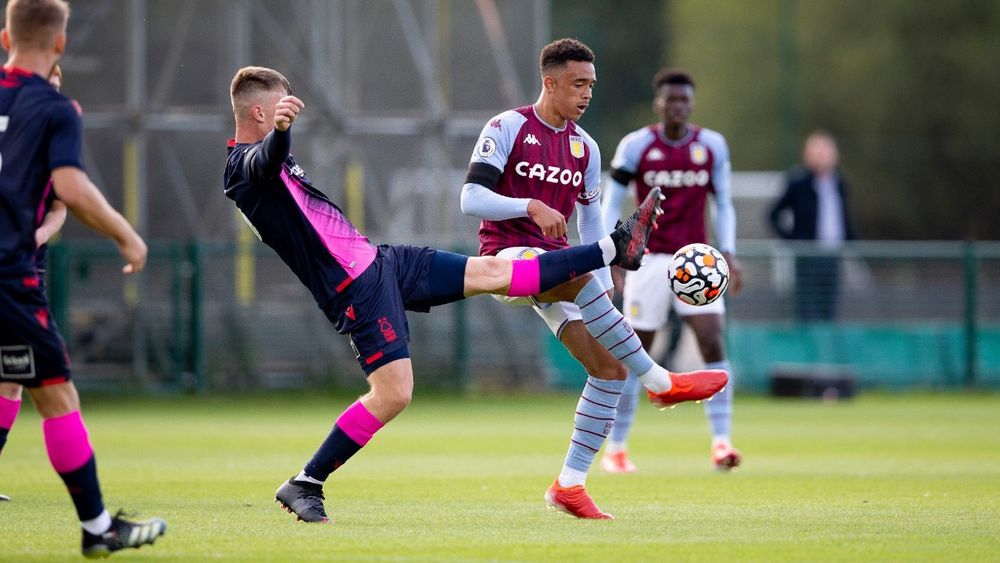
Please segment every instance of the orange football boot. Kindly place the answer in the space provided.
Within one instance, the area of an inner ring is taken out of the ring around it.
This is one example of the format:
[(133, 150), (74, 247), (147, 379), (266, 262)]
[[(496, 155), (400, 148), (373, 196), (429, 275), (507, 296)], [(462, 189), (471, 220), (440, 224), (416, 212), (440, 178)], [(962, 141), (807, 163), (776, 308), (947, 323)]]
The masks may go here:
[(608, 520), (615, 519), (612, 515), (600, 510), (582, 485), (567, 487), (560, 486), (557, 479), (548, 489), (545, 494), (545, 500), (548, 506), (579, 518)]
[(742, 460), (741, 453), (730, 444), (724, 441), (718, 441), (713, 443), (712, 450), (712, 460), (716, 470), (725, 472), (730, 471), (738, 467)]
[(687, 373), (680, 373), (668, 372), (673, 386), (669, 390), (658, 394), (647, 390), (650, 401), (655, 405), (662, 408), (670, 407), (682, 402), (708, 399), (724, 388), (728, 381), (728, 373), (724, 370), (711, 369), (695, 371)]
[(632, 463), (628, 456), (627, 451), (623, 450), (613, 453), (605, 453), (601, 460), (601, 466), (603, 470), (609, 473), (633, 473), (637, 471), (637, 467)]

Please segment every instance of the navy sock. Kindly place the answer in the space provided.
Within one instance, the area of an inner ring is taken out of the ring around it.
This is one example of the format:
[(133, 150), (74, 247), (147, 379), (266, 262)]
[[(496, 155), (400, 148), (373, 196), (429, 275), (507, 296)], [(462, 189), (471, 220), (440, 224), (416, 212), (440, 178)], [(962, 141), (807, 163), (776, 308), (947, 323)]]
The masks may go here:
[(9, 429), (0, 427), (0, 452), (2, 452), (4, 446), (5, 446), (9, 432)]
[(59, 473), (66, 486), (74, 504), (80, 521), (90, 520), (99, 516), (104, 510), (104, 506), (97, 476), (95, 457), (92, 455), (84, 465), (75, 470), (65, 473)]
[(334, 425), (333, 429), (315, 453), (313, 457), (304, 467), (304, 471), (307, 476), (320, 481), (325, 481), (331, 473), (344, 464), (351, 457), (363, 447), (351, 439), (338, 425)]
[(575, 246), (544, 253), (538, 256), (539, 266), (539, 292), (544, 292), (580, 275), (606, 266), (601, 248), (597, 243), (587, 245)]

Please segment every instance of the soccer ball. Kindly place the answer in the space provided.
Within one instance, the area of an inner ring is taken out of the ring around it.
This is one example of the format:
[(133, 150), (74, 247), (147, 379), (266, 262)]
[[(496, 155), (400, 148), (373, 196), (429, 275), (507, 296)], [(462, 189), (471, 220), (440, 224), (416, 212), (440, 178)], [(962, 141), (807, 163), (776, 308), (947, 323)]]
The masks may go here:
[(693, 243), (683, 247), (676, 252), (668, 268), (668, 281), (673, 292), (685, 303), (698, 306), (710, 304), (718, 299), (724, 294), (729, 282), (729, 269), (728, 264), (721, 253), (711, 246), (703, 243)]

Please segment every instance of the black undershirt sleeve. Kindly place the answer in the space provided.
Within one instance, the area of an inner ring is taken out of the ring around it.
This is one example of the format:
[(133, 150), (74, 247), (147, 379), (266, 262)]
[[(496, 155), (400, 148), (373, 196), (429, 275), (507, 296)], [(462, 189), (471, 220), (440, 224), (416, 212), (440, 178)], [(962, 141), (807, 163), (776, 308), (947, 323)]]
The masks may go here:
[(479, 162), (474, 162), (470, 164), (467, 173), (465, 183), (474, 183), (488, 188), (492, 190), (496, 185), (501, 174), (500, 170), (490, 164)]
[(620, 168), (612, 169), (611, 178), (617, 182), (623, 185), (627, 186), (632, 179), (636, 176), (635, 173), (629, 172)]

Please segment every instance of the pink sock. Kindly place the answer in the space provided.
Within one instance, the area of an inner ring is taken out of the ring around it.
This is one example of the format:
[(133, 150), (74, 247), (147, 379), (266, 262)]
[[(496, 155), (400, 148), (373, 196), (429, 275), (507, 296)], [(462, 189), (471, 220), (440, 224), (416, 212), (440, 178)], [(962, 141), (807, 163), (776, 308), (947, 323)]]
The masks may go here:
[(49, 458), (54, 469), (61, 474), (70, 472), (80, 468), (89, 461), (94, 454), (79, 410), (62, 416), (43, 420), (43, 433)]
[(514, 260), (512, 263), (512, 276), (508, 296), (529, 296), (538, 294), (540, 289), (540, 270), (538, 258), (524, 260)]
[(336, 424), (349, 438), (360, 446), (365, 446), (377, 431), (384, 426), (359, 400), (354, 403), (340, 415), (336, 422)]
[(21, 404), (21, 400), (11, 400), (4, 397), (0, 397), (0, 428), (9, 430), (13, 425), (18, 414)]

